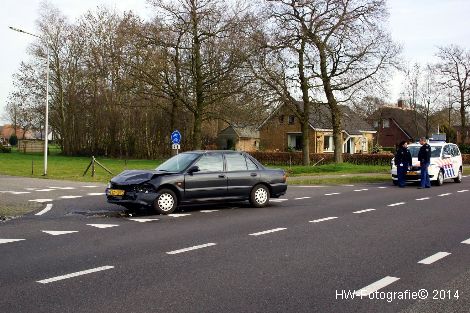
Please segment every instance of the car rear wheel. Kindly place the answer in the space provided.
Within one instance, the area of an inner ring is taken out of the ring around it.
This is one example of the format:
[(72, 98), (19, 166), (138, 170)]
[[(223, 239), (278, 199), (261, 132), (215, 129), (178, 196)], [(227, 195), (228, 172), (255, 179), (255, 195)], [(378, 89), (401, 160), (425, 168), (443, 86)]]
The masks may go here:
[(397, 186), (398, 184), (398, 180), (392, 180), (394, 186)]
[(168, 189), (162, 189), (158, 191), (157, 196), (154, 203), (154, 208), (156, 212), (166, 215), (166, 214), (170, 214), (175, 211), (175, 210), (177, 206), (177, 198), (175, 194), (172, 190)]
[(267, 187), (263, 185), (256, 185), (252, 190), (250, 196), (250, 202), (252, 206), (257, 207), (263, 207), (267, 205), (269, 203), (270, 193)]
[(444, 182), (444, 175), (442, 169), (440, 172), (439, 170), (438, 176), (436, 181), (436, 185), (438, 186), (442, 186)]
[(459, 170), (458, 174), (456, 178), (454, 178), (454, 182), (457, 183), (461, 183), (462, 181), (462, 168), (459, 168)]

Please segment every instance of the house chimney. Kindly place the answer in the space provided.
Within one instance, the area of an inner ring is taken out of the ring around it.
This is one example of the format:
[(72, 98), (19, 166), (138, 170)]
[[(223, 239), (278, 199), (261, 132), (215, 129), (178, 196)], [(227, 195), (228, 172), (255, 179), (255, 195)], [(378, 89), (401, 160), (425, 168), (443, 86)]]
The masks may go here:
[(404, 108), (404, 100), (400, 99), (401, 100), (398, 100), (397, 106), (400, 108)]

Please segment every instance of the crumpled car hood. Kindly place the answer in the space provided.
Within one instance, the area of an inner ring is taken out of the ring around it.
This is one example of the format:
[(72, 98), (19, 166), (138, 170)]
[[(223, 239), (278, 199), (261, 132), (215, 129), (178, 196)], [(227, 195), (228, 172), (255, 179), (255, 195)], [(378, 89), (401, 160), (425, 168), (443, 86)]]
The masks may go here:
[(139, 184), (150, 180), (156, 175), (161, 175), (165, 173), (160, 173), (155, 171), (143, 170), (126, 170), (124, 171), (118, 175), (112, 178), (111, 181), (113, 183), (124, 185)]

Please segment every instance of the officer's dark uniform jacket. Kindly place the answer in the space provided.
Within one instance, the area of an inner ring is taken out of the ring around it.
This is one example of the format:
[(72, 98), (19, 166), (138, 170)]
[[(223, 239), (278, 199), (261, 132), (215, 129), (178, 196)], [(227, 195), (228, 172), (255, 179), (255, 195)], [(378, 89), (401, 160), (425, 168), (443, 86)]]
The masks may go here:
[(412, 162), (412, 158), (410, 153), (408, 149), (403, 147), (401, 147), (397, 150), (394, 161), (396, 166), (400, 166), (399, 165), (407, 167), (407, 166), (411, 166)]
[(421, 163), (430, 163), (431, 153), (431, 148), (429, 144), (426, 143), (421, 146), (421, 147), (418, 154), (418, 161)]

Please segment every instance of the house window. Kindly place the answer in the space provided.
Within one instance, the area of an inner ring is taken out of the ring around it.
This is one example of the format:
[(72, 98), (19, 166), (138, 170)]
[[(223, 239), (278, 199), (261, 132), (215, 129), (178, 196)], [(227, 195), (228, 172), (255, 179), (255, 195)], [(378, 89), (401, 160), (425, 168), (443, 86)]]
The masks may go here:
[(280, 115), (279, 118), (279, 123), (282, 124), (284, 123), (284, 115)]
[(383, 128), (389, 128), (390, 126), (389, 120), (388, 119), (384, 119), (382, 120), (383, 126)]
[(288, 124), (290, 124), (290, 125), (294, 124), (295, 120), (295, 116), (293, 115), (289, 115), (288, 120)]
[(288, 148), (298, 150), (302, 150), (302, 135), (300, 134), (289, 134), (288, 137)]
[(325, 135), (324, 138), (324, 145), (323, 150), (326, 152), (330, 152), (334, 151), (333, 138), (333, 136), (329, 135)]
[(378, 128), (379, 126), (379, 121), (374, 121), (373, 124), (374, 128)]

